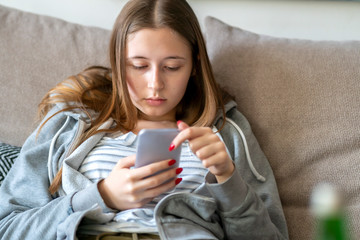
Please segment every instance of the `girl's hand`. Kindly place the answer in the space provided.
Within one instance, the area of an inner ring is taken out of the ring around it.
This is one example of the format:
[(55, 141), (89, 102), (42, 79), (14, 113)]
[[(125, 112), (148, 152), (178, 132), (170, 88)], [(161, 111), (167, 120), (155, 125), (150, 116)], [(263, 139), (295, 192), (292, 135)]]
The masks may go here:
[(214, 174), (218, 182), (221, 183), (227, 180), (232, 174), (235, 168), (233, 163), (226, 150), (225, 144), (221, 140), (209, 127), (189, 127), (185, 122), (179, 121), (178, 123), (178, 127), (181, 131), (176, 137), (173, 141), (169, 149), (173, 149), (181, 145), (181, 143), (188, 139), (189, 145), (191, 149), (198, 158), (202, 160), (204, 167), (208, 168), (211, 173)]
[[(141, 207), (145, 204), (149, 202), (155, 197), (175, 187), (181, 180), (180, 178), (176, 178), (182, 169), (180, 168), (177, 169), (169, 168), (169, 166), (173, 165), (175, 160), (166, 160), (154, 163), (135, 169), (130, 169), (135, 163), (135, 155), (133, 155), (122, 159), (118, 162), (107, 178), (98, 183), (98, 189), (106, 205), (111, 208), (121, 210)], [(146, 177), (162, 170), (165, 171), (150, 177)]]

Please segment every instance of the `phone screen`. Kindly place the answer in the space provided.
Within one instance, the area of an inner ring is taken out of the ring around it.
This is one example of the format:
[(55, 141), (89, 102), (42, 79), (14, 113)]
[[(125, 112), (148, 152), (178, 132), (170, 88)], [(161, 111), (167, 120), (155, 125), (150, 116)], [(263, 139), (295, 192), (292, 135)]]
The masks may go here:
[(175, 128), (168, 128), (166, 129), (144, 129), (139, 132), (138, 137), (136, 158), (135, 167), (136, 168), (152, 163), (168, 159), (175, 159), (177, 163), (170, 167), (177, 168), (179, 165), (181, 150), (181, 146), (169, 152), (169, 147), (173, 140), (179, 132), (179, 130)]

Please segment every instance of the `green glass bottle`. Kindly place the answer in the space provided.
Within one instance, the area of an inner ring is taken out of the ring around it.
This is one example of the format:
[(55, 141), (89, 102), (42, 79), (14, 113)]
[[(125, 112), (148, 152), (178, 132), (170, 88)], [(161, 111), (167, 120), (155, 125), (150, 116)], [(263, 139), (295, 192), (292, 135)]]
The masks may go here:
[(344, 212), (342, 208), (341, 199), (340, 195), (332, 185), (325, 183), (316, 186), (311, 197), (311, 205), (312, 211), (316, 219), (315, 235), (314, 240), (349, 240), (349, 238), (346, 223), (346, 218)]

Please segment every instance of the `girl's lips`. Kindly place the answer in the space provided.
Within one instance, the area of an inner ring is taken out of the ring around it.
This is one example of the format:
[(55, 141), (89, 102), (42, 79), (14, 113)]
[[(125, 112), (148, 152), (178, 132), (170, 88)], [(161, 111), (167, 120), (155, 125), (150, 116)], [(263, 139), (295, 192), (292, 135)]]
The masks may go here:
[(154, 106), (158, 106), (162, 104), (166, 101), (166, 99), (158, 98), (146, 98), (145, 101), (150, 105)]

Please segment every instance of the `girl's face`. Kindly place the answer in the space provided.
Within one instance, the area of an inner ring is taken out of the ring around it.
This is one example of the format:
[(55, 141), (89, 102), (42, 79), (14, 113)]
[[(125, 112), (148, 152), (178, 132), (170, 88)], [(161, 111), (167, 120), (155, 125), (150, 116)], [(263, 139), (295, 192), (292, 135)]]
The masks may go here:
[(186, 40), (177, 33), (169, 28), (154, 29), (146, 28), (129, 35), (127, 42), (126, 55), (126, 79), (131, 99), (134, 105), (140, 110), (142, 119), (154, 121), (175, 121), (176, 107), (184, 95), (192, 70), (192, 52)]

